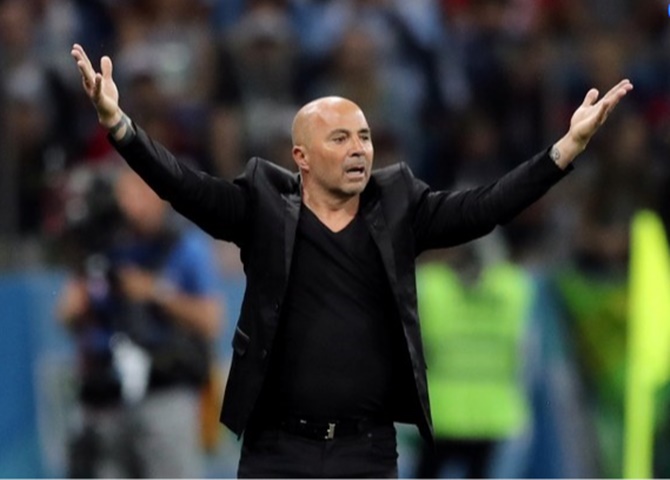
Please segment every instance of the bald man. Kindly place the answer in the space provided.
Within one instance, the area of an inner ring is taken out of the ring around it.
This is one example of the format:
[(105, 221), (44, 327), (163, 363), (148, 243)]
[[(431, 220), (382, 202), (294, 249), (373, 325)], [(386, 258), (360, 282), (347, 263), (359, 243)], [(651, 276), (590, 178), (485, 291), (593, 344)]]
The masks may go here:
[(265, 160), (252, 157), (242, 175), (231, 183), (194, 171), (153, 140), (120, 109), (109, 57), (103, 57), (97, 73), (80, 45), (71, 50), (82, 76), (83, 88), (95, 106), (100, 123), (110, 131), (109, 139), (134, 170), (167, 202), (214, 237), (239, 245), (248, 283), (233, 341), (233, 359), (221, 415), (222, 422), (244, 438), (238, 473), (239, 477), (397, 477), (397, 458), (394, 422), (415, 423), (427, 440), (433, 438), (415, 291), (415, 257), (425, 250), (453, 246), (479, 237), (508, 221), (539, 198), (570, 171), (569, 166), (632, 85), (625, 79), (598, 100), (598, 92), (592, 88), (574, 114), (565, 136), (491, 185), (460, 192), (432, 191), (402, 163), (372, 172), (374, 150), (370, 128), (359, 106), (340, 97), (320, 98), (302, 107), (294, 119), (292, 156), (300, 172), (293, 174)]

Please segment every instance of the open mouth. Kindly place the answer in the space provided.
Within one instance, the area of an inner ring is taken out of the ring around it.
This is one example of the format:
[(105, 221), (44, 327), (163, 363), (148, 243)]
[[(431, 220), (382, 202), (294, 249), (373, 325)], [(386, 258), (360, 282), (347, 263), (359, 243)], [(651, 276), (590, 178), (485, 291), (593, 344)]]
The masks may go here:
[(359, 176), (363, 176), (365, 173), (365, 167), (363, 166), (355, 166), (353, 167), (347, 168), (345, 171), (348, 176), (355, 176), (353, 177)]

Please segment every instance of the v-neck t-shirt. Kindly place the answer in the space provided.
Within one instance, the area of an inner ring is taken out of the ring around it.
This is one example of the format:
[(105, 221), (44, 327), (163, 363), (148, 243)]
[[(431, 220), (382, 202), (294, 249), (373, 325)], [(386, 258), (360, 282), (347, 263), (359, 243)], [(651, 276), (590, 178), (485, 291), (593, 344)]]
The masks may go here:
[(288, 291), (284, 303), (274, 348), (270, 358), (271, 364), (262, 403), (277, 415), (295, 415), (323, 419), (356, 418), (388, 418), (391, 414), (391, 405), (403, 350), (402, 336), (396, 307), (379, 251), (369, 231), (365, 219), (359, 214), (342, 230), (334, 233), (303, 205), (298, 224)]

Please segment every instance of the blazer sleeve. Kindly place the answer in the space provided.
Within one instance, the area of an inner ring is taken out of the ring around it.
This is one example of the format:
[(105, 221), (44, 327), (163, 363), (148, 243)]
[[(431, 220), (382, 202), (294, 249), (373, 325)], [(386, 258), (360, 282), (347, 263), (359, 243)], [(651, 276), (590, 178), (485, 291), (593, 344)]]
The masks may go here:
[(572, 165), (563, 171), (549, 158), (547, 149), (521, 164), (491, 184), (461, 191), (432, 191), (428, 185), (413, 177), (409, 169), (405, 169), (415, 206), (413, 226), (416, 240), (417, 254), (427, 249), (451, 247), (478, 238), (490, 232), (498, 225), (504, 225), (541, 197), (554, 185), (572, 170)]
[(108, 135), (108, 139), (133, 170), (164, 200), (170, 203), (173, 208), (215, 238), (233, 242), (241, 246), (244, 235), (245, 221), (248, 209), (249, 193), (248, 187), (256, 162), (250, 162), (244, 174), (232, 183), (212, 176), (177, 160), (174, 155), (158, 142), (151, 139), (141, 127), (134, 125), (137, 135), (129, 142), (121, 145)]

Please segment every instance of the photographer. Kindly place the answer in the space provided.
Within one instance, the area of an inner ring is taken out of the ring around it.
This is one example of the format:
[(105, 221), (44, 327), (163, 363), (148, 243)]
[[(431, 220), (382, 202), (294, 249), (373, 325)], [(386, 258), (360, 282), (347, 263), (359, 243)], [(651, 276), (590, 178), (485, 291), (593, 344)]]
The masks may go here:
[(74, 231), (84, 255), (81, 267), (65, 287), (59, 303), (59, 319), (75, 336), (80, 358), (80, 401), (83, 420), (71, 443), (70, 475), (74, 477), (195, 477), (203, 475), (199, 431), (199, 391), (209, 377), (211, 345), (220, 328), (222, 307), (215, 295), (216, 281), (215, 265), (206, 238), (194, 230), (176, 228), (167, 215), (166, 205), (129, 169), (124, 167), (114, 176), (107, 201), (103, 184), (94, 184), (88, 196), (89, 217)]

